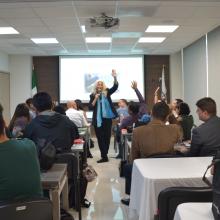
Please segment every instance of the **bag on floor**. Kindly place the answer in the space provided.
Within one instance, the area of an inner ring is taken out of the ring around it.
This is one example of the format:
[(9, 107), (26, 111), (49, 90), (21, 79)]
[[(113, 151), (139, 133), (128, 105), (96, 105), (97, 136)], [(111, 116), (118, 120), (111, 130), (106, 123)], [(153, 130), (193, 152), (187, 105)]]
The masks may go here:
[(83, 175), (88, 182), (90, 182), (94, 181), (97, 177), (98, 175), (94, 168), (90, 165), (86, 166), (83, 170)]
[[(203, 181), (213, 189), (213, 195), (212, 212), (215, 220), (220, 220), (220, 149), (214, 157), (211, 164), (208, 167), (203, 177)], [(213, 175), (212, 185), (209, 181), (205, 176), (205, 175), (209, 168), (211, 168), (211, 166), (214, 170)]]

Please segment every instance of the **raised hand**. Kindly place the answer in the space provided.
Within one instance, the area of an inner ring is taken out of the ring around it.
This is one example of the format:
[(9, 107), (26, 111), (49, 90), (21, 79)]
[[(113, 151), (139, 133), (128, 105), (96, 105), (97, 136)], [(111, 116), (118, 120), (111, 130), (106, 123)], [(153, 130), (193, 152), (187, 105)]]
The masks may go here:
[(117, 76), (116, 71), (115, 69), (112, 69), (112, 76), (115, 77)]
[(131, 84), (132, 89), (137, 89), (137, 82), (136, 81), (132, 81)]
[(159, 86), (158, 86), (154, 93), (156, 95), (157, 95), (160, 88)]

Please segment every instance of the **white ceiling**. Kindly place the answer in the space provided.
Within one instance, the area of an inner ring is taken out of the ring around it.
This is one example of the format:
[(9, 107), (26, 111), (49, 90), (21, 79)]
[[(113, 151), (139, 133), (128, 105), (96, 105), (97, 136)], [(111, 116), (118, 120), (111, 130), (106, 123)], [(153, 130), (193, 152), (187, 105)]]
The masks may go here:
[[(192, 1), (180, 1), (176, 0), (170, 1), (93, 1), (59, 1), (47, 0), (49, 1), (29, 0), (24, 1), (14, 0), (8, 1), (0, 0), (0, 26), (12, 26), (21, 34), (17, 35), (0, 35), (0, 51), (10, 54), (50, 55), (111, 55), (152, 54), (171, 54), (190, 44), (211, 30), (220, 25), (220, 1), (206, 1), (202, 0)], [(80, 26), (88, 24), (89, 18), (100, 16), (103, 11), (109, 16), (117, 17), (121, 20), (118, 29), (90, 28), (86, 25), (87, 33), (82, 33)], [(161, 33), (144, 33), (149, 24), (156, 25), (179, 25), (180, 27), (173, 33), (159, 34)], [(85, 37), (92, 36), (113, 36), (112, 44), (85, 44)], [(138, 43), (139, 36), (163, 36), (167, 37), (165, 41), (159, 44), (146, 44)], [(60, 44), (52, 45), (36, 45), (29, 38), (56, 37)]]

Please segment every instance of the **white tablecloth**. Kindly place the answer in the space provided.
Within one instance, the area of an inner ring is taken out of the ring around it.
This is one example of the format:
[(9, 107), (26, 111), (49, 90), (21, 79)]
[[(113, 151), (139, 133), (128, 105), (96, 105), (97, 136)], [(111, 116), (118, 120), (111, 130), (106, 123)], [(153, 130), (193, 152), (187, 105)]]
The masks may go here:
[[(202, 182), (202, 177), (208, 165), (211, 163), (212, 157), (186, 157), (184, 158), (160, 158), (138, 159), (134, 161), (133, 169), (132, 174), (132, 180), (130, 200), (130, 211), (135, 210), (139, 216), (139, 220), (153, 220), (154, 215), (157, 209), (157, 201), (159, 193), (166, 188), (170, 187), (179, 186), (194, 187), (207, 186)], [(207, 176), (208, 177), (211, 175), (208, 171)]]
[(214, 220), (214, 219), (211, 208), (212, 204), (213, 203), (183, 203), (178, 206), (175, 213), (174, 220)]

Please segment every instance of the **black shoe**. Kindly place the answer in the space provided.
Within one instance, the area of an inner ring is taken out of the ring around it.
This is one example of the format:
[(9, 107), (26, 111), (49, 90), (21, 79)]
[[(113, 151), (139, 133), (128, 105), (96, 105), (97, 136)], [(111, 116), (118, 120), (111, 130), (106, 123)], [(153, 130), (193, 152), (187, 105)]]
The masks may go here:
[(91, 153), (87, 155), (87, 158), (93, 158), (93, 155)]
[(121, 203), (125, 205), (129, 206), (130, 200), (130, 198), (126, 198), (128, 199), (125, 198), (123, 199), (121, 199)]
[(82, 207), (89, 208), (91, 204), (91, 202), (89, 202), (85, 197), (81, 205)]
[(103, 158), (97, 161), (97, 163), (109, 162), (107, 161), (109, 161), (108, 158)]

